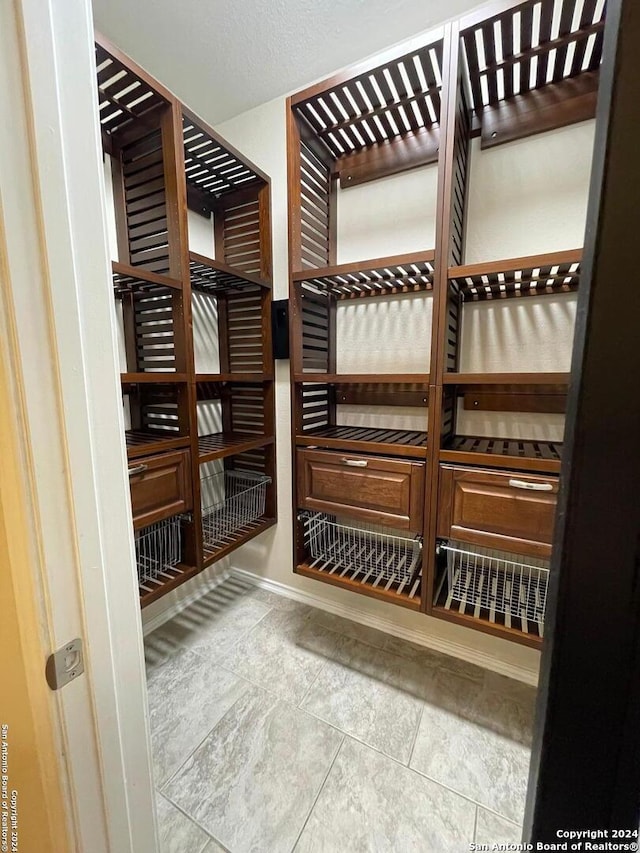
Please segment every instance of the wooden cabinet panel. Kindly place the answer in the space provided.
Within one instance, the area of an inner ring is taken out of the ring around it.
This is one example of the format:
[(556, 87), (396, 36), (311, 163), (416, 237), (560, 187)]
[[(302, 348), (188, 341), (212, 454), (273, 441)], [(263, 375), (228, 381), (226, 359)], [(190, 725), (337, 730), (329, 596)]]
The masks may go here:
[(298, 503), (299, 507), (340, 515), (348, 515), (366, 522), (385, 525), (422, 534), (424, 494), (424, 463), (392, 459), (310, 450), (297, 450), (297, 477)]
[(189, 450), (146, 457), (141, 463), (129, 465), (129, 472), (134, 528), (140, 528), (177, 514), (190, 510), (193, 504), (191, 488)]
[(550, 557), (558, 489), (558, 478), (553, 476), (540, 476), (447, 466), (440, 466), (438, 521), (438, 537), (451, 538), (490, 548), (543, 558)]

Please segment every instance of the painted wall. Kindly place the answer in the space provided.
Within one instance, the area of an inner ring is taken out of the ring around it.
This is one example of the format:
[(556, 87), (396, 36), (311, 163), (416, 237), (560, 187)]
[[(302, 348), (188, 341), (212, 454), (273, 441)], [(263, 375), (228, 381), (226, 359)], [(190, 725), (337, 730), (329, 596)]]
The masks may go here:
[[(473, 142), (467, 233), (467, 263), (582, 246), (593, 133), (593, 121), (484, 152)], [(216, 567), (145, 610), (144, 621), (156, 620), (165, 608), (174, 608), (194, 595), (230, 564), (312, 597), (368, 623), (375, 623), (428, 644), (530, 679), (535, 678), (539, 653), (529, 649), (304, 578), (292, 573), (290, 402), (288, 362), (277, 361), (276, 368), (277, 467), (280, 522)], [(569, 370), (576, 297), (564, 295), (466, 306), (461, 351), (461, 371)], [(434, 247), (435, 168), (426, 168), (340, 192), (338, 203), (338, 260), (342, 262)], [(431, 322), (431, 296), (419, 297), (423, 310), (415, 311), (416, 302), (400, 297), (341, 307), (338, 315), (337, 352), (339, 369), (370, 373), (426, 371)], [(279, 98), (226, 122), (218, 128), (224, 137), (272, 177), (274, 300), (288, 297), (285, 99)], [(511, 434), (522, 437), (561, 439), (564, 417), (460, 411), (460, 430), (476, 434)], [(217, 349), (206, 314), (197, 297), (193, 308), (198, 370), (216, 370)], [(385, 422), (398, 428), (425, 428), (426, 409), (385, 410)], [(209, 225), (198, 216), (189, 216), (191, 248), (212, 255)], [(381, 412), (371, 407), (340, 407), (340, 423), (371, 424)], [(413, 341), (407, 358), (405, 340)]]

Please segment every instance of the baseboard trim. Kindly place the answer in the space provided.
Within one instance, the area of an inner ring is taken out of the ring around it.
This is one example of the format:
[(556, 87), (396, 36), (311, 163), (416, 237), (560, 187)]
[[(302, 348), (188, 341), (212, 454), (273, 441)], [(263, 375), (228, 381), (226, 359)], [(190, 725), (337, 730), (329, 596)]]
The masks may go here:
[(373, 628), (432, 650), (458, 658), (483, 668), (534, 686), (538, 683), (538, 671), (507, 663), (491, 655), (462, 644), (436, 637), (428, 637), (416, 631), (399, 626), (388, 620), (336, 604), (314, 594), (305, 592), (283, 583), (265, 578), (243, 569), (231, 567), (230, 574), (258, 587)]

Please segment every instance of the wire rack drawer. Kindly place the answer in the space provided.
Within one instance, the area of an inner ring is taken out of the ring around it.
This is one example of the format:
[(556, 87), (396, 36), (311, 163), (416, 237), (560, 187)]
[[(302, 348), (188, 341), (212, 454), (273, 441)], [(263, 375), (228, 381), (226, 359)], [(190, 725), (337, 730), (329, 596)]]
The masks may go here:
[(171, 579), (175, 574), (170, 571), (181, 562), (181, 516), (175, 516), (168, 519), (158, 522), (136, 532), (135, 539), (135, 545), (139, 584), (146, 589), (151, 589), (160, 582)]
[(388, 529), (369, 525), (355, 526), (339, 522), (336, 517), (320, 513), (302, 513), (300, 517), (305, 526), (305, 539), (311, 558), (313, 567), (325, 567), (329, 573), (350, 578), (369, 585), (411, 594), (411, 590), (418, 591), (421, 565), (422, 541), (420, 537), (412, 538), (400, 535), (391, 534)]
[(270, 477), (252, 472), (228, 470), (201, 478), (203, 536), (206, 547), (213, 549), (221, 548), (232, 541), (238, 532), (249, 527), (264, 516), (265, 510), (267, 486), (272, 482)]
[(536, 633), (543, 636), (549, 574), (548, 561), (531, 559), (525, 564), (519, 556), (479, 548), (473, 549), (461, 543), (451, 541), (439, 547), (446, 553), (447, 565), (446, 575), (447, 587), (445, 607), (469, 614), (520, 629), (526, 633)]

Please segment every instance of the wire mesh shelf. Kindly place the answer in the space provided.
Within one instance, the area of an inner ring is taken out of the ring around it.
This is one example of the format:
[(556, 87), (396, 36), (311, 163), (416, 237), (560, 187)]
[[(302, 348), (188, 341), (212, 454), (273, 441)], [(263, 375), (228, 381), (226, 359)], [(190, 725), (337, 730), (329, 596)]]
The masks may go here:
[(173, 579), (174, 573), (170, 571), (181, 562), (181, 516), (174, 516), (168, 519), (155, 523), (136, 532), (135, 537), (135, 547), (139, 583), (143, 588), (147, 588), (163, 581)]
[(271, 483), (271, 478), (265, 475), (247, 471), (229, 470), (220, 472), (201, 478), (202, 512), (202, 522), (204, 543), (207, 548), (216, 549), (223, 547), (231, 542), (237, 534), (265, 515), (265, 510), (267, 486)]
[(515, 627), (526, 633), (543, 634), (549, 575), (548, 561), (531, 558), (524, 564), (518, 556), (479, 548), (472, 549), (461, 543), (451, 541), (440, 546), (440, 550), (446, 554), (447, 564), (446, 574), (447, 588), (444, 604), (445, 608), (503, 623), (508, 627)]
[(384, 589), (391, 589), (414, 597), (418, 592), (420, 581), (422, 542), (420, 537), (413, 538), (390, 532), (387, 528), (370, 525), (355, 526), (339, 522), (336, 517), (320, 513), (303, 513), (299, 516), (305, 526), (305, 542), (311, 557), (311, 567), (324, 569), (330, 574), (334, 574)]

